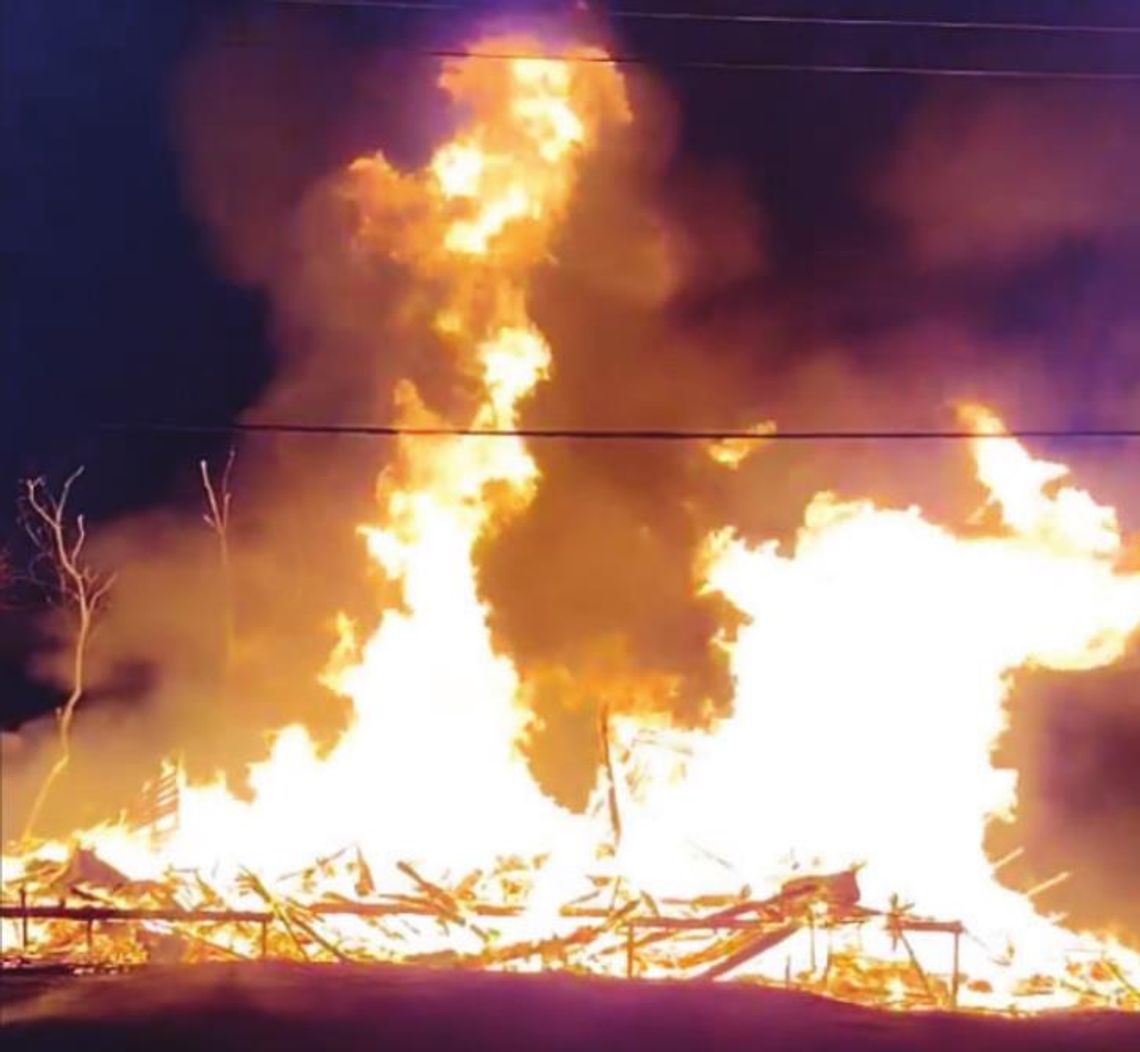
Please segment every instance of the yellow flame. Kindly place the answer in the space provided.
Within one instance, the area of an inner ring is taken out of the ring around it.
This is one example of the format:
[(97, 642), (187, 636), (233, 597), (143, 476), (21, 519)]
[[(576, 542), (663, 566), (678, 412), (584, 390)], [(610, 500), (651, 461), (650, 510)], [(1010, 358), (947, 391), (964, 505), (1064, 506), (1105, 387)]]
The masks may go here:
[[(1011, 671), (1029, 665), (1077, 670), (1115, 661), (1140, 623), (1140, 575), (1117, 572), (1112, 556), (1120, 544), (1113, 513), (1078, 489), (1046, 490), (1065, 470), (1036, 460), (1014, 440), (979, 438), (974, 444), (979, 477), (1004, 513), (1004, 535), (963, 539), (926, 519), (918, 509), (887, 509), (821, 492), (809, 504), (793, 551), (785, 556), (773, 543), (750, 547), (726, 531), (709, 538), (706, 587), (723, 593), (750, 621), (728, 647), (736, 682), (735, 712), (697, 746), (684, 783), (667, 788), (653, 816), (754, 874), (773, 873), (790, 856), (829, 869), (865, 862), (859, 881), (872, 902), (900, 892), (925, 912), (958, 917), (994, 938), (1012, 932), (1019, 946), (1018, 969), (1059, 972), (1065, 947), (1083, 943), (1035, 914), (1028, 898), (1000, 888), (982, 846), (987, 820), (1011, 813), (1016, 803), (1016, 773), (993, 768), (990, 753), (1002, 731)], [(986, 435), (1004, 430), (995, 416), (987, 414)], [(646, 880), (661, 861), (651, 854), (647, 864)]]
[[(707, 447), (708, 454), (716, 463), (733, 470), (737, 468), (764, 443), (757, 438), (727, 437), (709, 443)], [(750, 434), (757, 436), (773, 435), (777, 429), (774, 421), (766, 420), (753, 425), (749, 430)]]
[[(1036, 537), (1053, 550), (1111, 555), (1120, 549), (1121, 540), (1115, 509), (1098, 505), (1086, 492), (1069, 486), (1060, 487), (1050, 496), (1049, 486), (1070, 474), (1066, 465), (1033, 459), (1020, 443), (999, 437), (975, 439), (974, 448), (979, 480), (988, 488), (1005, 524), (1023, 537)], [(984, 406), (968, 405), (959, 410), (962, 417), (980, 436), (1002, 436), (1006, 430), (1000, 419)]]

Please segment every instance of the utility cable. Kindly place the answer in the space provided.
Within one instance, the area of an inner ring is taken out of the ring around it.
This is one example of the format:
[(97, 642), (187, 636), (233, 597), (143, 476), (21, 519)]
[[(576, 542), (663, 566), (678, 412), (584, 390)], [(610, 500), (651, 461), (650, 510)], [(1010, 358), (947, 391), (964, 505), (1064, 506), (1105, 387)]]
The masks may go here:
[(1140, 440), (1140, 428), (1015, 428), (993, 434), (961, 429), (852, 429), (814, 429), (765, 432), (736, 429), (610, 428), (474, 428), (458, 426), (408, 426), (389, 424), (342, 424), (239, 421), (230, 423), (124, 422), (97, 424), (100, 431), (132, 434), (213, 435), (270, 433), (274, 434), (379, 437), (408, 437), (517, 438), (536, 440), (667, 442), (818, 442), (959, 441), (981, 439)]
[[(1057, 23), (1014, 21), (980, 21), (974, 20), (808, 15), (736, 12), (672, 11), (599, 7), (588, 11), (612, 20), (687, 23), (709, 23), (904, 29), (1014, 33), (1075, 34), (1140, 34), (1140, 25), (1110, 25), (1090, 23)], [(470, 14), (473, 6), (432, 0), (299, 0), (267, 0), (285, 6), (375, 9), (379, 11)]]

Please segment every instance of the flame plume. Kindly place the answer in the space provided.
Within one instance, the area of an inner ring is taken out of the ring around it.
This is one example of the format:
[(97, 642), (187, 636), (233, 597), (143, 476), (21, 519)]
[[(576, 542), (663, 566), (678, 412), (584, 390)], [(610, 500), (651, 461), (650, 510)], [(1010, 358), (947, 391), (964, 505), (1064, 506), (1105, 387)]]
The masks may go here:
[[(328, 757), (319, 758), (303, 727), (288, 728), (278, 736), (268, 759), (251, 773), (254, 802), (236, 806), (223, 786), (186, 794), (182, 835), (172, 851), (200, 860), (201, 845), (211, 844), (218, 858), (269, 869), (297, 867), (348, 842), (359, 843), (373, 860), (447, 856), (450, 863), (474, 865), (505, 851), (537, 853), (555, 846), (568, 816), (542, 795), (528, 775), (516, 744), (525, 729), (526, 712), (516, 704), (517, 677), (509, 660), (493, 652), (472, 564), (472, 549), (479, 537), (525, 506), (537, 482), (536, 468), (520, 439), (402, 439), (395, 460), (378, 479), (379, 523), (361, 528), (371, 559), (402, 589), (402, 609), (387, 611), (375, 633), (358, 650), (345, 635), (325, 682), (353, 702), (352, 724)], [(517, 405), (550, 370), (551, 349), (527, 312), (527, 275), (545, 260), (572, 192), (577, 165), (604, 122), (629, 119), (623, 87), (615, 71), (603, 65), (520, 58), (508, 62), (448, 61), (440, 83), (469, 120), (420, 173), (402, 174), (379, 155), (352, 164), (345, 191), (359, 210), (361, 251), (391, 253), (438, 297), (432, 325), (474, 390), (467, 418), (442, 422), (426, 405), (410, 380), (397, 386), (396, 409), (401, 424), (462, 423), (474, 428), (509, 429), (517, 424)], [(523, 41), (490, 40), (487, 48), (525, 48)], [(248, 849), (255, 841), (265, 853), (251, 859)]]

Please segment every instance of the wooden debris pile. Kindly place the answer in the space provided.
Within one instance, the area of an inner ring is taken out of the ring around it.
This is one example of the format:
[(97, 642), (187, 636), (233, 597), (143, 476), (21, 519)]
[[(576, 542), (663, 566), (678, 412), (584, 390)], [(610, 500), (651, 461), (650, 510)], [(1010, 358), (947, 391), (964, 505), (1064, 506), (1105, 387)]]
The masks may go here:
[[(29, 861), (19, 881), (5, 882), (0, 907), (0, 964), (6, 967), (122, 968), (157, 962), (278, 959), (317, 962), (378, 962), (493, 970), (553, 970), (627, 977), (708, 980), (735, 978), (815, 990), (844, 1000), (899, 1007), (956, 1007), (961, 989), (980, 989), (958, 973), (958, 946), (965, 933), (960, 924), (918, 918), (895, 902), (887, 912), (861, 906), (856, 871), (796, 877), (767, 898), (756, 899), (746, 887), (735, 894), (656, 900), (613, 877), (593, 877), (585, 894), (541, 915), (532, 894), (544, 860), (511, 858), (453, 880), (429, 875), (408, 861), (399, 863), (383, 887), (357, 849), (349, 849), (270, 884), (250, 871), (221, 888), (195, 870), (171, 870), (159, 881), (131, 881), (88, 850), (78, 849), (65, 862)], [(1140, 994), (1104, 959), (1062, 978), (1083, 1005), (1140, 1008)], [(953, 939), (952, 973), (935, 975), (923, 965), (912, 941), (917, 932)], [(893, 960), (877, 960), (837, 939), (837, 932), (860, 932), (869, 925), (887, 933), (899, 952)], [(1058, 980), (1043, 979), (1042, 995), (1055, 991)]]

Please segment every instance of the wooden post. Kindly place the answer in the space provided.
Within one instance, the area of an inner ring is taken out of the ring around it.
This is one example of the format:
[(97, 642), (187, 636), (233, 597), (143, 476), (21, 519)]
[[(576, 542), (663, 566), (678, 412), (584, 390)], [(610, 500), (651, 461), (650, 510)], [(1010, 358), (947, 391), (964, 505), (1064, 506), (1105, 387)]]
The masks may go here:
[(816, 934), (814, 914), (809, 910), (808, 915), (810, 943), (809, 942), (810, 956), (810, 967), (813, 979), (814, 980), (817, 965), (816, 954)]
[(904, 932), (900, 928), (899, 938), (907, 953), (911, 964), (919, 978), (928, 997), (933, 1003), (937, 1004), (937, 999), (934, 991), (930, 984), (928, 977)]
[(19, 895), (20, 899), (20, 906), (22, 911), (21, 926), (22, 948), (27, 951), (29, 943), (29, 933), (28, 928), (29, 922), (27, 912), (27, 894), (26, 887), (21, 886)]
[(608, 704), (604, 702), (598, 708), (598, 734), (607, 784), (607, 801), (615, 848), (620, 845), (622, 834), (622, 826), (617, 794), (617, 786), (610, 746), (610, 732)]
[(955, 929), (953, 936), (953, 969), (951, 989), (951, 1008), (957, 1011), (960, 980), (960, 965), (959, 954), (961, 933), (960, 929)]
[(88, 952), (92, 951), (93, 937), (93, 931), (94, 919), (88, 919), (86, 923), (86, 943)]
[(626, 952), (627, 978), (633, 978), (635, 969), (635, 943), (634, 928), (632, 924), (626, 924)]
[(268, 951), (268, 916), (261, 921), (261, 929), (260, 950), (262, 959), (266, 958)]

